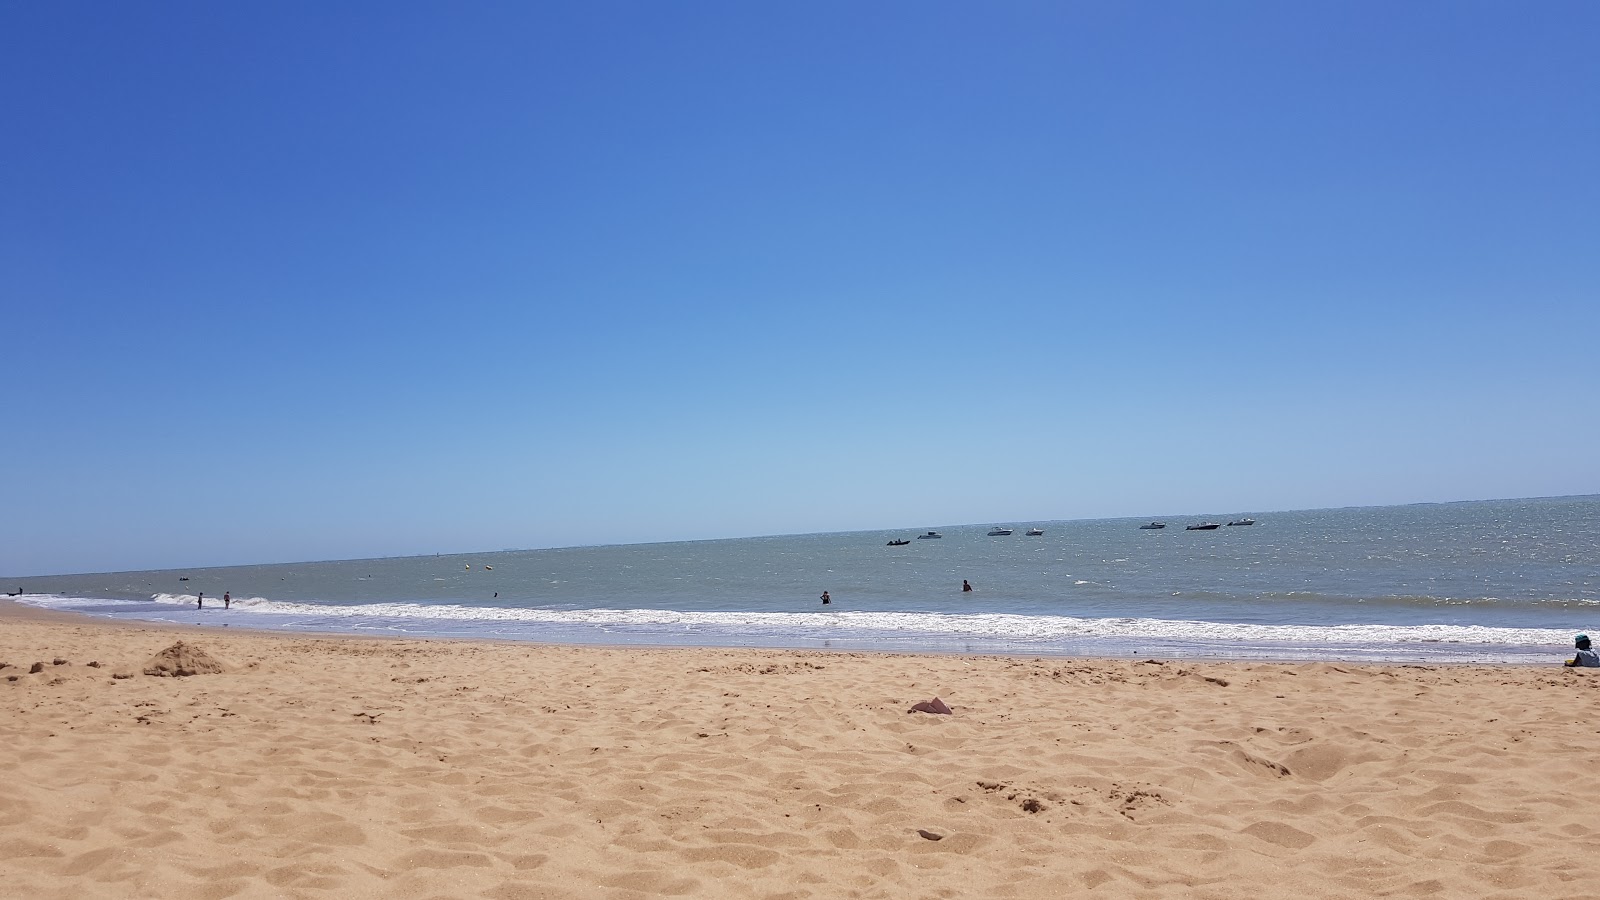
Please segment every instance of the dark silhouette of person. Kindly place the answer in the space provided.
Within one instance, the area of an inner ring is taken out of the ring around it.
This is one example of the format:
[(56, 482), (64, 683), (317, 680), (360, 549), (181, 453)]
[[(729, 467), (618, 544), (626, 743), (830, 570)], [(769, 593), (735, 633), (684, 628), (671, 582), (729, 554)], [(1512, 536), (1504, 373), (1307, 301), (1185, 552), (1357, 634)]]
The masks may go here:
[(820, 599), (823, 605), (827, 605), (831, 603), (831, 600), (829, 592), (825, 590), (822, 594)]
[(197, 596), (197, 609), (203, 609), (203, 592), (200, 592)]
[(225, 591), (224, 600), (225, 609), (231, 608), (231, 593)]
[(966, 579), (963, 579), (962, 588), (962, 592), (972, 592), (974, 589)]

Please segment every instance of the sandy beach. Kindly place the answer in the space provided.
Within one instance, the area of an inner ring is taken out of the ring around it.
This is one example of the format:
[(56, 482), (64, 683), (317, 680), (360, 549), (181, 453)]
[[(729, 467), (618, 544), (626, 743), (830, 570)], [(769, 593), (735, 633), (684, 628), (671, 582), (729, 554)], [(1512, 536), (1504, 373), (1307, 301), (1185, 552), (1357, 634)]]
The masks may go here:
[[(1600, 810), (1589, 794), (1600, 760), (1600, 673), (1565, 669), (1210, 663), (687, 649), (636, 650), (522, 644), (332, 638), (107, 624), (0, 603), (0, 741), (0, 874), (7, 896), (32, 897), (770, 898), (1119, 897), (1549, 897), (1587, 894), (1600, 856)], [(153, 658), (181, 640), (192, 652), (178, 664), (223, 672), (165, 677)], [(936, 696), (952, 707), (950, 716), (907, 711)]]

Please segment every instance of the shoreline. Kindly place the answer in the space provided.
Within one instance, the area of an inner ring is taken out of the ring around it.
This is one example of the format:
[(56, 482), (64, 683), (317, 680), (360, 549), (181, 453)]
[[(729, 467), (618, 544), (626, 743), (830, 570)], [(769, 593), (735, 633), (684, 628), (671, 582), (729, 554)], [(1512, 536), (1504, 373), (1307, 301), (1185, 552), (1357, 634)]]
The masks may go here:
[(1420, 665), (1433, 666), (1502, 666), (1521, 669), (1560, 663), (1563, 658), (1555, 651), (1525, 649), (1521, 646), (1480, 645), (1444, 641), (1422, 642), (1423, 647), (1448, 645), (1498, 647), (1502, 658), (1490, 660), (1453, 657), (1408, 657), (1387, 649), (1379, 652), (1393, 655), (1388, 658), (1359, 658), (1353, 645), (1342, 651), (1352, 655), (1340, 656), (1338, 648), (1321, 655), (1274, 655), (1270, 649), (1251, 653), (1247, 644), (1231, 654), (1220, 648), (1208, 653), (1204, 643), (1154, 641), (1154, 648), (1118, 653), (1077, 652), (1062, 647), (987, 647), (964, 649), (942, 648), (936, 646), (900, 647), (838, 639), (823, 646), (799, 646), (753, 643), (712, 643), (682, 644), (659, 640), (589, 641), (529, 635), (447, 634), (276, 628), (181, 622), (101, 616), (83, 612), (40, 608), (16, 601), (14, 597), (0, 597), (0, 618), (8, 608), (68, 617), (72, 620), (151, 628), (192, 629), (202, 632), (243, 633), (374, 640), (448, 641), (521, 644), (585, 648), (711, 650), (744, 650), (765, 652), (876, 653), (916, 656), (993, 657), (1029, 659), (1128, 661), (1155, 658), (1194, 663), (1252, 663), (1298, 665), (1322, 663), (1370, 666)]

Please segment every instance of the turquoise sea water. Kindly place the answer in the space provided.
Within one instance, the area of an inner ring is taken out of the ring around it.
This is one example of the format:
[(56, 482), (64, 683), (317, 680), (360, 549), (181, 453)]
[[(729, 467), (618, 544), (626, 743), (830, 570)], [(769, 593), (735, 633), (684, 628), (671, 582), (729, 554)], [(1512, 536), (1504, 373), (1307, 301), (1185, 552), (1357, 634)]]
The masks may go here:
[[(1211, 522), (1254, 516), (1256, 525), (1185, 531), (1202, 517), (1169, 518), (1166, 530), (1140, 530), (1135, 519), (1011, 523), (1012, 536), (987, 536), (991, 525), (919, 525), (898, 530), (346, 561), (9, 579), (0, 588), (24, 591), (24, 603), (119, 618), (271, 629), (537, 640), (578, 643), (780, 647), (1082, 655), (1424, 661), (1553, 661), (1570, 648), (1573, 633), (1600, 626), (1600, 496), (1217, 515)], [(897, 547), (884, 545), (930, 529), (945, 536)], [(230, 610), (220, 608), (224, 590), (236, 598)]]

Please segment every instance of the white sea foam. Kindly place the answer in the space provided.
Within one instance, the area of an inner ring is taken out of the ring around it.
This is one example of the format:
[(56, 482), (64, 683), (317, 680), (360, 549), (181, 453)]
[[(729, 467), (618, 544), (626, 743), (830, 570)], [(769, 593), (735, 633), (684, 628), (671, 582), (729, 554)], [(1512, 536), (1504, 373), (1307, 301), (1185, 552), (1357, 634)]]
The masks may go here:
[[(177, 594), (159, 593), (151, 596), (150, 601), (159, 604), (194, 607), (198, 598), (197, 594)], [(272, 612), (273, 602), (264, 597), (234, 597), (230, 599), (232, 606), (254, 607), (259, 611)], [(221, 595), (210, 595), (206, 599), (211, 602), (220, 604), (223, 599)], [(99, 601), (103, 602), (114, 602), (122, 604), (127, 601)]]
[[(1394, 645), (1440, 643), (1564, 647), (1572, 636), (1565, 630), (1437, 624), (1401, 625), (1365, 624), (1321, 625), (1254, 624), (1133, 617), (1104, 618), (924, 612), (827, 611), (796, 612), (684, 611), (656, 609), (595, 609), (575, 610), (391, 603), (332, 605), (286, 602), (252, 597), (233, 599), (234, 608), (262, 616), (323, 620), (345, 620), (353, 628), (365, 621), (412, 622), (422, 631), (426, 622), (476, 623), (571, 628), (704, 631), (765, 636), (788, 634), (825, 635), (879, 634), (1029, 642), (1123, 639), (1157, 642), (1176, 640), (1242, 644), (1345, 645)], [(112, 605), (127, 608), (128, 602), (25, 594), (20, 600), (35, 606), (89, 609)], [(196, 595), (156, 594), (151, 599), (159, 607), (194, 606)]]

